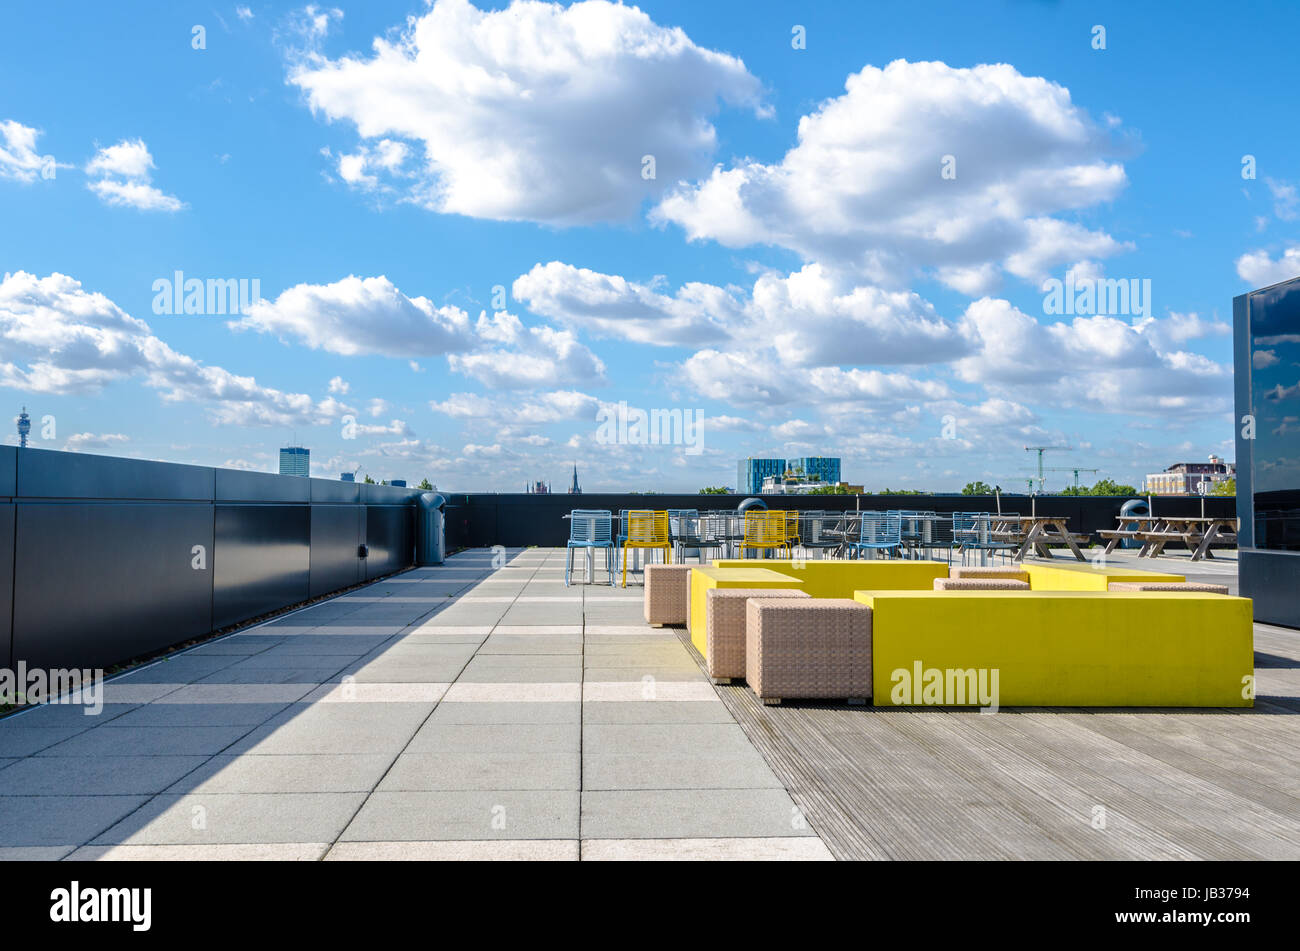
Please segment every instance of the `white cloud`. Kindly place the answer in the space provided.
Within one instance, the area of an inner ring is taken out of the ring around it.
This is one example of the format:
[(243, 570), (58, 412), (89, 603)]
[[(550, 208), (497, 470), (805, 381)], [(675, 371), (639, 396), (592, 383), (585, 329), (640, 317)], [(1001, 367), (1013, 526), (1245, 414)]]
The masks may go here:
[(14, 120), (6, 120), (0, 123), (0, 179), (10, 179), (25, 183), (33, 182), (52, 158), (41, 156), (36, 150), (36, 141), (41, 134), (40, 130), (23, 125)]
[(521, 388), (532, 389), (575, 384), (599, 385), (605, 382), (605, 364), (570, 332), (547, 327), (524, 327), (519, 318), (502, 310), (490, 316), (479, 316), (475, 330), (483, 343), (503, 345), (496, 349), (485, 349), (463, 354), (449, 354), (448, 361), (452, 371), (469, 376), (494, 389)]
[(154, 161), (144, 141), (138, 138), (134, 140), (124, 140), (112, 146), (101, 148), (85, 167), (86, 174), (95, 180), (89, 181), (86, 186), (108, 205), (131, 207), (144, 211), (176, 212), (187, 206), (175, 196), (169, 195), (150, 184)]
[(1278, 220), (1293, 221), (1300, 217), (1300, 197), (1296, 185), (1283, 181), (1267, 178), (1266, 184), (1274, 201), (1273, 211)]
[(230, 324), (235, 329), (271, 333), (284, 340), (293, 340), (306, 346), (348, 356), (377, 354), (408, 359), (412, 354), (433, 355), (469, 348), (473, 341), (469, 317), (464, 311), (452, 306), (437, 307), (425, 297), (407, 297), (384, 276), (365, 278), (351, 276), (327, 285), (299, 284), (284, 291), (274, 301), (262, 300), (252, 304), (246, 317)]
[(83, 432), (69, 436), (65, 442), (64, 449), (68, 451), (82, 451), (98, 449), (106, 449), (129, 441), (129, 437), (124, 434), (116, 433), (97, 434), (89, 432)]
[(332, 394), (336, 394), (345, 395), (349, 392), (350, 384), (338, 375), (329, 380), (328, 390)]
[(305, 394), (288, 393), (260, 385), (253, 377), (238, 375), (218, 366), (207, 365), (176, 351), (153, 334), (145, 321), (132, 317), (102, 294), (89, 292), (71, 277), (56, 273), (42, 278), (19, 270), (0, 281), (0, 384), (36, 393), (93, 394), (112, 383), (137, 377), (160, 394), (165, 401), (203, 405), (215, 423), (277, 426), (332, 422), (349, 409), (332, 398), (317, 402)]
[(240, 20), (246, 22), (250, 21), (254, 18), (254, 14), (248, 6), (244, 5), (236, 5), (236, 14)]
[[(303, 90), (313, 111), (331, 121), (351, 121), (363, 140), (403, 140), (418, 144), (424, 155), (419, 181), (404, 184), (409, 198), (435, 211), (501, 220), (528, 220), (562, 225), (627, 218), (662, 190), (659, 184), (704, 174), (716, 146), (716, 132), (709, 119), (721, 102), (762, 111), (760, 84), (737, 58), (696, 46), (681, 29), (658, 26), (638, 8), (594, 0), (569, 6), (518, 0), (502, 11), (481, 11), (465, 0), (438, 0), (421, 16), (412, 16), (401, 34), (374, 38), (372, 57), (348, 55), (332, 60), (311, 49), (296, 55), (288, 80)], [(309, 42), (324, 34), (329, 22), (316, 12)], [(642, 156), (654, 155), (656, 178), (642, 179)], [(364, 160), (351, 170), (361, 182), (372, 170)]]
[[(1127, 182), (1122, 164), (1110, 160), (1112, 134), (1096, 125), (1061, 86), (1041, 78), (1024, 76), (1006, 64), (957, 69), (935, 62), (911, 63), (899, 60), (882, 69), (869, 66), (847, 78), (845, 93), (800, 119), (797, 145), (776, 165), (750, 160), (715, 170), (703, 183), (683, 184), (652, 212), (653, 220), (679, 224), (691, 240), (712, 239), (730, 247), (771, 244), (886, 286), (898, 286), (919, 270), (934, 269), (938, 277), (968, 295), (991, 289), (1002, 270), (1032, 280), (1056, 264), (1117, 253), (1126, 247), (1106, 234), (1051, 216), (1113, 199)], [(940, 177), (945, 155), (955, 157), (956, 178)]]
[(1254, 287), (1264, 287), (1300, 276), (1300, 244), (1287, 248), (1278, 259), (1271, 258), (1268, 252), (1262, 249), (1244, 254), (1236, 261), (1236, 269), (1239, 277)]

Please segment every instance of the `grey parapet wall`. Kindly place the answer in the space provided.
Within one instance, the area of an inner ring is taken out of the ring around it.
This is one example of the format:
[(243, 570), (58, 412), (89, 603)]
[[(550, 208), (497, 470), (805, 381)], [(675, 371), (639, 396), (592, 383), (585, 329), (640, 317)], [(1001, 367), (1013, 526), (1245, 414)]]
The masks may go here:
[(417, 490), (46, 450), (2, 447), (0, 451), (0, 620), (0, 661), (37, 667), (108, 667), (413, 565)]

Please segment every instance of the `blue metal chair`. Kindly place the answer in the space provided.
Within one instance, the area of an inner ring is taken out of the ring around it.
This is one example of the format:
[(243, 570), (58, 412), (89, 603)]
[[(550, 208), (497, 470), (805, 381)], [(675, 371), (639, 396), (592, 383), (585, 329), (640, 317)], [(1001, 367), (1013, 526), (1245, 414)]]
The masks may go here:
[(898, 554), (901, 544), (901, 519), (897, 512), (891, 513), (879, 513), (863, 512), (859, 522), (857, 539), (849, 543), (853, 553), (859, 556), (865, 551), (880, 552), (886, 555)]
[(606, 565), (609, 576), (609, 584), (613, 586), (614, 545), (612, 529), (612, 513), (608, 510), (579, 510), (570, 512), (570, 536), (566, 548), (566, 563), (565, 584), (569, 587), (572, 571), (573, 553), (576, 548), (590, 549), (603, 548), (606, 552)]

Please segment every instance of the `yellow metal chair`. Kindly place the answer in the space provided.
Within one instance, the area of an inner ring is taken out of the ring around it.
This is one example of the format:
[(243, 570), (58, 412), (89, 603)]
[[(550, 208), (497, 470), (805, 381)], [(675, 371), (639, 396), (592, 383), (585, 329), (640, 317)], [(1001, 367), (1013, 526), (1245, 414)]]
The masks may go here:
[(743, 537), (740, 548), (740, 557), (744, 558), (746, 549), (766, 550), (779, 548), (789, 554), (790, 544), (787, 528), (787, 513), (783, 511), (745, 512)]
[(626, 588), (627, 564), (627, 552), (629, 548), (648, 549), (659, 549), (663, 551), (665, 563), (671, 563), (671, 544), (668, 511), (638, 510), (629, 510), (627, 514), (626, 536), (622, 543), (623, 553), (623, 571), (622, 586)]

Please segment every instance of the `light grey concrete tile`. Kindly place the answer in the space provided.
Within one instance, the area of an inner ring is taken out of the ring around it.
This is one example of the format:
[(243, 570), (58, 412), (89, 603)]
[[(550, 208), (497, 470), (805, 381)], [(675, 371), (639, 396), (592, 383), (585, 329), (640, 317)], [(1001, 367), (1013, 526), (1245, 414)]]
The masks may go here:
[(302, 666), (294, 667), (244, 668), (227, 668), (197, 682), (204, 684), (295, 684), (318, 685), (336, 677), (349, 665), (339, 662), (347, 659), (335, 657), (325, 665), (310, 665), (305, 658)]
[(582, 861), (834, 861), (832, 854), (820, 838), (813, 836), (792, 837), (630, 839), (583, 839), (581, 846)]
[(256, 729), (225, 752), (233, 754), (251, 752), (261, 754), (309, 754), (394, 753), (402, 749), (434, 707), (431, 703), (405, 703), (391, 702), (373, 703), (356, 702), (299, 705)]
[(206, 756), (166, 756), (121, 755), (84, 757), (30, 757), (22, 760), (8, 770), (0, 784), (0, 796), (69, 796), (146, 795), (159, 792), (206, 761)]
[(344, 828), (366, 797), (360, 793), (319, 793), (231, 794), (201, 793), (182, 796), (166, 794), (155, 797), (144, 806), (92, 840), (93, 845), (153, 845), (292, 843), (317, 843), (333, 841)]
[(442, 704), (468, 704), (484, 702), (559, 703), (579, 702), (582, 697), (582, 684), (575, 682), (569, 683), (519, 682), (481, 683), (458, 682), (451, 685), (443, 699)]
[(465, 664), (459, 661), (429, 661), (381, 658), (358, 665), (352, 665), (340, 675), (353, 678), (357, 683), (454, 683), (462, 674)]
[(597, 839), (642, 838), (787, 837), (814, 835), (786, 792), (778, 789), (709, 790), (649, 790), (587, 791), (582, 794), (582, 827), (584, 836)]
[(480, 655), (513, 654), (560, 655), (580, 655), (583, 651), (583, 643), (580, 635), (523, 636), (492, 634), (479, 649)]
[(435, 703), (443, 697), (449, 685), (445, 683), (431, 683), (409, 682), (389, 683), (346, 682), (335, 684), (326, 684), (316, 688), (300, 701), (306, 703), (396, 702), (409, 703)]
[[(476, 657), (461, 674), (456, 685), (479, 683), (487, 684), (496, 683), (570, 683), (578, 685), (583, 677), (579, 663), (543, 665), (534, 663), (515, 664), (508, 666), (497, 664), (477, 663), (483, 657)], [(528, 660), (562, 660), (558, 655), (535, 655), (528, 657), (521, 655), (497, 655)]]
[(62, 845), (60, 846), (2, 847), (0, 847), (0, 862), (17, 861), (51, 862), (60, 860), (74, 851), (75, 845)]
[(404, 753), (399, 756), (378, 787), (379, 791), (488, 790), (578, 790), (580, 786), (580, 757), (576, 752), (504, 753), (489, 748), (477, 752)]
[(588, 668), (586, 672), (587, 679), (609, 684), (626, 683), (642, 683), (648, 680), (657, 682), (661, 684), (698, 682), (707, 684), (707, 679), (697, 666), (692, 663), (689, 667), (684, 665), (667, 667), (661, 666), (606, 667), (600, 666)]
[(752, 746), (741, 728), (735, 724), (695, 723), (653, 724), (588, 724), (583, 731), (583, 753), (614, 754), (675, 754), (688, 755), (708, 752), (717, 755), (728, 753), (744, 753), (752, 750)]
[(715, 789), (784, 788), (763, 759), (755, 750), (742, 752), (717, 753), (709, 751), (689, 755), (678, 752), (669, 754), (640, 752), (625, 754), (583, 753), (583, 788), (589, 790), (620, 789)]
[(218, 755), (206, 761), (202, 766), (170, 786), (166, 791), (175, 794), (200, 793), (313, 793), (370, 792), (394, 760), (396, 753), (352, 753), (344, 754)]
[(6, 729), (6, 725), (17, 728), (87, 728), (108, 722), (136, 708), (138, 704), (103, 704), (96, 714), (95, 707), (78, 703), (43, 704), (0, 721), (0, 730)]
[(145, 796), (106, 796), (64, 796), (0, 797), (0, 851), (17, 847), (48, 846), (79, 846), (147, 801)]
[[(652, 678), (614, 682), (587, 680), (583, 685), (584, 701), (593, 702), (703, 702), (717, 699), (717, 694), (712, 685), (704, 677), (685, 681)], [(602, 676), (611, 671), (599, 671)]]
[(172, 683), (187, 683), (196, 681), (231, 666), (239, 658), (228, 656), (198, 656), (178, 655), (173, 658), (159, 661), (143, 668), (126, 673), (114, 679), (121, 684)]
[(578, 723), (582, 707), (575, 697), (572, 702), (529, 702), (525, 701), (509, 702), (455, 702), (438, 704), (430, 718), (429, 723), (452, 724), (516, 723), (520, 724), (543, 723)]
[(50, 757), (145, 756), (197, 756), (214, 754), (221, 751), (250, 730), (248, 725), (205, 726), (143, 726), (131, 727), (106, 725), (82, 733), (41, 751), (37, 756)]
[(300, 699), (314, 688), (314, 684), (304, 683), (246, 684), (226, 684), (210, 682), (202, 682), (183, 686), (153, 701), (151, 705), (183, 705), (187, 704), (206, 705), (218, 704), (225, 705), (241, 705), (286, 704)]
[(485, 669), (550, 668), (564, 669), (578, 675), (582, 669), (582, 660), (579, 654), (503, 654), (499, 653), (489, 654), (480, 653), (471, 660), (466, 669), (466, 674), (472, 674)]
[(709, 700), (668, 702), (631, 700), (623, 701), (588, 701), (582, 705), (584, 724), (653, 724), (698, 723), (732, 724), (734, 719), (723, 703), (717, 699)]
[(583, 630), (581, 623), (573, 623), (571, 624), (545, 625), (515, 625), (499, 624), (493, 630), (491, 635), (509, 635), (523, 637), (581, 635)]
[(104, 723), (103, 727), (114, 729), (129, 727), (200, 727), (241, 726), (249, 728), (265, 722), (286, 708), (287, 703), (177, 703), (156, 702), (137, 707), (127, 714)]
[(578, 832), (579, 794), (573, 791), (492, 790), (488, 791), (378, 792), (372, 794), (342, 836), (343, 841), (383, 841), (414, 840), (423, 842), (443, 840), (542, 839), (576, 839)]
[(411, 753), (434, 753), (455, 752), (478, 753), (488, 752), (503, 753), (575, 753), (579, 751), (581, 733), (577, 723), (491, 724), (454, 724), (430, 720), (418, 731), (404, 752)]
[(4, 721), (0, 721), (0, 756), (11, 757), (25, 757), (58, 744), (85, 731), (95, 725), (96, 717), (85, 717), (86, 726), (40, 727), (24, 727), (20, 725), (25, 716), (16, 718), (8, 718)]
[(578, 860), (578, 841), (572, 839), (540, 840), (401, 842), (338, 842), (326, 856), (326, 861), (421, 861), (425, 862), (464, 861), (572, 861)]
[(199, 861), (206, 862), (229, 861), (318, 861), (330, 846), (328, 842), (308, 843), (218, 844), (82, 846), (66, 858), (71, 861)]

